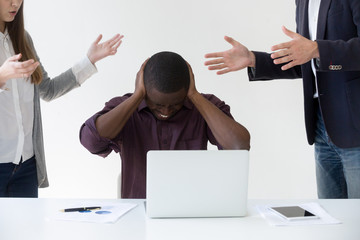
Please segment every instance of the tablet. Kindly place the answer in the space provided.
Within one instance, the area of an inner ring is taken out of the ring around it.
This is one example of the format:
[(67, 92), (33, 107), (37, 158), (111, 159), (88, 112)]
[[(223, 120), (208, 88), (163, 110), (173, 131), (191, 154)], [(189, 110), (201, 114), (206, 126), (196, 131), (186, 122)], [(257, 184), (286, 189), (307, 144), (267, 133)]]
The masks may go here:
[(285, 218), (285, 219), (290, 221), (293, 220), (298, 220), (315, 219), (319, 217), (316, 215), (304, 209), (299, 206), (283, 206), (279, 207), (270, 207), (270, 211), (271, 210), (276, 214), (281, 217)]

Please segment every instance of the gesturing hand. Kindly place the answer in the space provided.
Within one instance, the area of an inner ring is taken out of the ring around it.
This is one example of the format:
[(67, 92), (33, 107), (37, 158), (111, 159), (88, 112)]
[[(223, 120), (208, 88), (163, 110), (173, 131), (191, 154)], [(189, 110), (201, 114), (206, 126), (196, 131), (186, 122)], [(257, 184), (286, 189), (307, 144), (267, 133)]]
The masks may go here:
[(123, 35), (117, 34), (112, 38), (102, 43), (99, 43), (102, 38), (102, 37), (101, 33), (97, 38), (91, 45), (89, 49), (87, 54), (90, 61), (94, 64), (98, 61), (102, 59), (111, 55), (115, 55), (117, 52), (118, 47), (121, 45), (122, 41)]
[(205, 55), (205, 58), (216, 58), (205, 62), (205, 64), (209, 70), (221, 70), (216, 73), (220, 75), (233, 71), (241, 70), (246, 67), (255, 67), (255, 58), (254, 54), (250, 51), (243, 45), (232, 38), (225, 35), (224, 39), (233, 46), (233, 48), (223, 52), (209, 53)]
[(274, 64), (280, 64), (287, 63), (280, 69), (287, 70), (297, 65), (301, 65), (309, 61), (314, 58), (318, 58), (319, 56), (318, 46), (316, 42), (308, 39), (296, 33), (289, 30), (283, 26), (282, 29), (283, 32), (292, 39), (291, 41), (275, 45), (270, 49), (277, 52), (271, 54), (271, 58), (274, 59)]
[(32, 59), (23, 62), (19, 62), (22, 56), (23, 55), (19, 54), (11, 57), (6, 60), (0, 68), (0, 85), (2, 85), (7, 81), (10, 79), (19, 78), (27, 78), (31, 76), (31, 75), (39, 65), (39, 62), (36, 62)]

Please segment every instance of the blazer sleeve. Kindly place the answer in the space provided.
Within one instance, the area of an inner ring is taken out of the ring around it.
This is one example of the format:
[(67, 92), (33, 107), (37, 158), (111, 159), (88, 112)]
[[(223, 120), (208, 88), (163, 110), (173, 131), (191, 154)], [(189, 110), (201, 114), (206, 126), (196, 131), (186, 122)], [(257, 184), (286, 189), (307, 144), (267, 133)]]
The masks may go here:
[(342, 71), (360, 71), (360, 0), (350, 0), (345, 4), (331, 8), (327, 15), (326, 40), (317, 40), (320, 56), (319, 67), (318, 71), (331, 71), (335, 70)]
[(260, 52), (252, 51), (255, 55), (256, 60), (256, 64), (255, 68), (248, 68), (248, 72), (249, 80), (251, 81), (262, 80), (285, 79), (291, 79), (300, 78), (302, 77), (301, 72), (301, 68), (300, 66), (296, 66), (292, 68), (285, 71), (281, 70), (282, 65), (277, 65), (273, 63), (273, 59), (271, 59), (270, 54), (264, 52)]

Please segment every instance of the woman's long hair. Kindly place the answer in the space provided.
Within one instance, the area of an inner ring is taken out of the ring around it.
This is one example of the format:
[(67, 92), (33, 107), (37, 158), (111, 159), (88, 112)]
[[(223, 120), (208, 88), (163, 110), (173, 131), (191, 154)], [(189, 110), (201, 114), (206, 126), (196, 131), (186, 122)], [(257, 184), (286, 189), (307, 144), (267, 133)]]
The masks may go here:
[[(15, 54), (17, 54), (21, 53), (22, 55), (21, 61), (25, 61), (31, 59), (35, 59), (33, 60), (37, 61), (36, 57), (26, 38), (25, 33), (24, 22), (23, 9), (24, 1), (19, 9), (17, 14), (13, 21), (11, 22), (6, 23), (6, 26), (14, 48)], [(36, 70), (32, 73), (31, 78), (31, 82), (35, 84), (39, 84), (42, 80), (42, 72), (40, 66), (36, 68)]]

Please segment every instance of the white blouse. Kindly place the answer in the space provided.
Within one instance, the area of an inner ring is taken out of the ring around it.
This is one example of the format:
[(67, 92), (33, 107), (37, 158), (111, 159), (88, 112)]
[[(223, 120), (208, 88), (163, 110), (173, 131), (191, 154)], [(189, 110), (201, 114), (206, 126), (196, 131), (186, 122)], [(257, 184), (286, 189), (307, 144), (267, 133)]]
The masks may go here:
[[(317, 34), (318, 17), (319, 13), (320, 6), (321, 0), (311, 0), (309, 1), (308, 16), (309, 28), (310, 40), (312, 40), (312, 41), (316, 40)], [(315, 77), (316, 79), (316, 74), (315, 59), (312, 59), (311, 62), (312, 69)], [(317, 80), (315, 80), (316, 91), (314, 95), (314, 99), (318, 97), (318, 93)]]
[[(33, 131), (34, 109), (34, 86), (31, 82), (31, 79), (17, 78), (19, 79), (9, 79), (6, 83), (0, 90), (0, 163), (10, 163), (18, 164), (22, 156), (24, 162), (34, 155), (32, 135)], [(97, 71), (95, 66), (90, 61), (87, 57), (73, 66), (72, 70), (77, 80), (81, 85), (87, 78)], [(0, 32), (0, 66), (10, 57), (15, 55), (11, 40), (6, 30), (5, 34)]]

